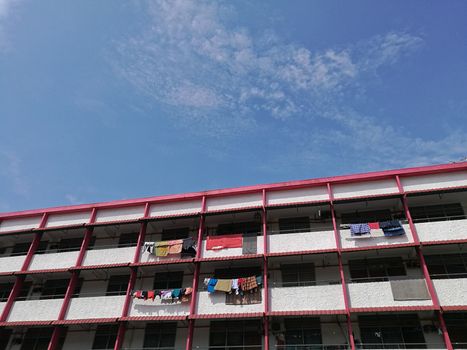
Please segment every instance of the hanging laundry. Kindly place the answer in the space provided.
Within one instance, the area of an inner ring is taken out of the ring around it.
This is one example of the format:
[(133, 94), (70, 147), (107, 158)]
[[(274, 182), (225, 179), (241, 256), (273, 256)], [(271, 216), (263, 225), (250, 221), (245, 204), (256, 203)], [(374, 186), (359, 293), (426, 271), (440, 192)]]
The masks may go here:
[(380, 229), (379, 222), (372, 222), (368, 223), (368, 224), (371, 230), (376, 229)]
[(155, 248), (156, 256), (163, 257), (167, 256), (169, 251), (169, 246), (165, 243), (167, 242), (156, 242), (155, 244)]
[(189, 248), (194, 247), (195, 242), (194, 241), (193, 237), (189, 237), (182, 240), (182, 249), (184, 250), (188, 250)]
[(358, 224), (350, 224), (350, 229), (352, 237), (353, 236), (358, 236), (370, 234), (370, 227), (368, 223), (360, 223)]
[(153, 254), (154, 250), (155, 242), (145, 242), (143, 246), (143, 251)]
[(168, 255), (169, 254), (180, 254), (182, 250), (183, 241), (181, 240), (171, 240), (173, 241), (168, 241), (167, 243), (169, 247)]
[(236, 295), (240, 294), (239, 293), (239, 284), (238, 279), (233, 279), (232, 282), (232, 290), (234, 290)]
[(210, 278), (208, 282), (207, 289), (209, 293), (211, 293), (215, 292), (215, 287), (217, 283), (217, 279), (213, 278)]
[(181, 297), (182, 293), (182, 289), (178, 289), (180, 288), (176, 289), (173, 289), (171, 294), (172, 298), (176, 298), (177, 299)]
[(138, 299), (142, 299), (142, 291), (140, 290), (138, 290), (133, 293), (133, 297)]
[(243, 244), (243, 234), (229, 234), (231, 235), (213, 236), (208, 236), (206, 243), (206, 250), (217, 250), (229, 248), (242, 248)]
[(153, 290), (149, 290), (147, 295), (149, 300), (150, 298), (153, 302), (155, 298), (155, 291)]
[(405, 235), (405, 231), (401, 224), (399, 220), (391, 220), (387, 221), (384, 221), (379, 223), (380, 228), (383, 230), (385, 236), (388, 237), (396, 236)]
[(262, 285), (263, 281), (263, 277), (261, 274), (260, 276), (256, 276), (256, 282), (258, 286)]
[(185, 289), (185, 291), (184, 295), (191, 295), (193, 291), (193, 288), (189, 287)]
[(253, 276), (245, 278), (242, 282), (243, 282), (240, 286), (243, 291), (248, 291), (258, 287), (258, 285), (256, 281), (256, 277), (254, 276)]
[(163, 300), (167, 300), (172, 299), (172, 290), (162, 290), (161, 293), (161, 299)]
[(231, 292), (232, 286), (232, 280), (230, 279), (218, 279), (216, 284), (214, 287), (215, 290), (218, 291)]

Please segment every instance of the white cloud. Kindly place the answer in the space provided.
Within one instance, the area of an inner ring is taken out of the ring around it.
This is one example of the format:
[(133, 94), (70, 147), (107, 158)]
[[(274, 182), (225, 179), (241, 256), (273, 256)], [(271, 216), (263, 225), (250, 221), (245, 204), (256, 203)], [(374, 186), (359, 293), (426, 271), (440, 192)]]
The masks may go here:
[(0, 176), (3, 177), (5, 183), (9, 184), (15, 193), (22, 196), (27, 196), (29, 193), (29, 186), (22, 171), (22, 160), (16, 153), (7, 151), (0, 151)]
[(9, 48), (9, 43), (7, 39), (4, 27), (5, 23), (11, 12), (14, 5), (18, 3), (18, 0), (0, 0), (0, 52), (5, 51)]
[[(141, 35), (124, 41), (118, 45), (116, 58), (112, 55), (112, 61), (118, 73), (139, 91), (165, 107), (178, 124), (216, 136), (231, 135), (247, 130), (251, 133), (260, 120), (264, 122), (269, 116), (279, 122), (302, 121), (305, 140), (314, 137), (313, 147), (321, 146), (324, 150), (327, 144), (344, 145), (345, 153), (354, 158), (356, 151), (363, 152), (376, 162), (381, 163), (381, 158), (393, 157), (401, 165), (401, 152), (410, 148), (413, 161), (423, 163), (443, 161), (459, 152), (459, 145), (467, 144), (462, 134), (450, 134), (436, 141), (416, 137), (371, 117), (362, 115), (341, 103), (343, 95), (355, 92), (367, 75), (372, 75), (384, 66), (396, 64), (404, 57), (413, 53), (425, 43), (420, 36), (404, 32), (393, 31), (341, 48), (332, 47), (314, 52), (299, 44), (282, 42), (271, 29), (259, 34), (234, 25), (235, 12), (231, 6), (223, 2), (176, 0), (159, 0), (148, 3), (149, 24)], [(324, 128), (315, 121), (320, 118), (333, 126)], [(389, 135), (398, 141), (388, 141)]]

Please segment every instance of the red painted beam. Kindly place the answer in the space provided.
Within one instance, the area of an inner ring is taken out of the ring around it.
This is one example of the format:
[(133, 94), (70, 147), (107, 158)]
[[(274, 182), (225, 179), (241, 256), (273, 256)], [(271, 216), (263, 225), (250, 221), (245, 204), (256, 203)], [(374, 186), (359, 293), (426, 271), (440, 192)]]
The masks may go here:
[(264, 348), (269, 349), (270, 340), (269, 337), (269, 320), (267, 316), (269, 309), (269, 299), (268, 266), (268, 254), (267, 256), (269, 250), (268, 245), (267, 222), (267, 208), (266, 210), (267, 202), (267, 196), (266, 191), (267, 190), (263, 189), (262, 194), (262, 222), (263, 244), (263, 278), (264, 296), (264, 310), (265, 316), (263, 320), (264, 324)]

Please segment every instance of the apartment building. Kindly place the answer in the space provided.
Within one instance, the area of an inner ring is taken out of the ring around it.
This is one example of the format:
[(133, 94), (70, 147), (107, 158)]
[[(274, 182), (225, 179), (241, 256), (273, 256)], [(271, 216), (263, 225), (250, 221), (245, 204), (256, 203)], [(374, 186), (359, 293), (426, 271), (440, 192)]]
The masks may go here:
[(102, 203), (59, 207), (0, 214), (0, 350), (165, 349), (246, 349), (440, 349), (467, 348), (467, 167), (467, 162), (325, 178)]

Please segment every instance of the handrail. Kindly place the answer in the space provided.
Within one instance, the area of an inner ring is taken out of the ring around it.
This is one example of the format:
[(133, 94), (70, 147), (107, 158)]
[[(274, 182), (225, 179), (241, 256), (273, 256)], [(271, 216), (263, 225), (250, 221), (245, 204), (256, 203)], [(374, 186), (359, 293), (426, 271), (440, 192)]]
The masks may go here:
[(400, 276), (393, 276), (373, 277), (353, 278), (348, 279), (346, 282), (351, 283), (355, 283), (374, 282), (382, 282), (400, 280), (411, 280), (424, 279), (423, 275), (418, 278), (414, 276), (406, 276), (402, 275)]
[(412, 218), (412, 221), (415, 223), (432, 222), (445, 221), (458, 220), (467, 219), (467, 215), (454, 215), (452, 216), (446, 216), (434, 217), (420, 218), (416, 219)]
[(275, 349), (280, 350), (289, 350), (293, 349), (306, 350), (310, 349), (311, 350), (339, 350), (350, 349), (349, 345), (345, 344), (285, 344), (283, 345), (275, 345)]
[(324, 280), (304, 281), (284, 282), (274, 281), (269, 283), (271, 283), (273, 287), (298, 287), (311, 286), (332, 285), (340, 285), (342, 281), (335, 279), (337, 280)]
[(281, 234), (302, 233), (309, 233), (316, 232), (329, 231), (333, 231), (333, 229), (332, 224), (330, 225), (325, 225), (317, 227), (310, 226), (310, 228), (295, 229), (283, 230), (269, 230), (267, 231), (268, 235), (271, 234)]
[(467, 278), (467, 272), (463, 272), (465, 273), (454, 273), (436, 274), (430, 274), (430, 277), (434, 279), (438, 279), (463, 278)]

